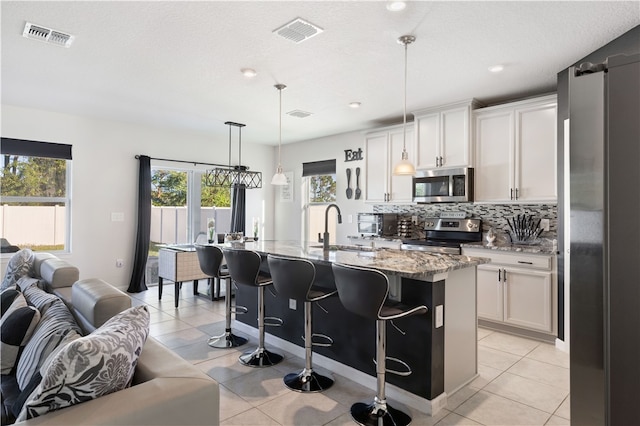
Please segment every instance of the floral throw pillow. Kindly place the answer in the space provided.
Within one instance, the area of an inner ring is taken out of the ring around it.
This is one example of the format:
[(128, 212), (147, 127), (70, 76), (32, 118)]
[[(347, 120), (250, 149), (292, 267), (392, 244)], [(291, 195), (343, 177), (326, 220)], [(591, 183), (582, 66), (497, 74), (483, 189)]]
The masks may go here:
[(42, 381), (28, 399), (16, 421), (20, 422), (56, 410), (93, 399), (124, 389), (130, 385), (139, 357), (149, 333), (149, 314), (146, 306), (137, 306), (129, 309), (113, 317), (102, 326), (89, 335), (70, 342), (55, 355), (42, 375)]
[(22, 249), (14, 254), (8, 262), (4, 278), (0, 287), (0, 291), (15, 285), (22, 276), (28, 275), (32, 275), (35, 259), (35, 255), (31, 249)]

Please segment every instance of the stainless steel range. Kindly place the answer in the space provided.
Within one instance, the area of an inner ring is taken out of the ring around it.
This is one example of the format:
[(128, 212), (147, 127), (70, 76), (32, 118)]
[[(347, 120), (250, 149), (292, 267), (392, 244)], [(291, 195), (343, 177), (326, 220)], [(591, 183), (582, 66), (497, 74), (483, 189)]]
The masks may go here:
[(461, 254), (461, 243), (478, 242), (482, 240), (482, 230), (481, 219), (432, 218), (425, 219), (425, 227), (426, 239), (420, 239), (404, 240), (401, 248), (407, 250), (417, 250), (440, 253)]

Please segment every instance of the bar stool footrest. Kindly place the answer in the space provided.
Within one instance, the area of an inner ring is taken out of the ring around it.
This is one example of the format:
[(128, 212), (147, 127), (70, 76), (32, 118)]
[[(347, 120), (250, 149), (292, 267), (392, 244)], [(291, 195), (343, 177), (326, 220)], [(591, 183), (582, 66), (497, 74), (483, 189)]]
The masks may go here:
[[(313, 333), (312, 335), (312, 344), (313, 346), (324, 347), (331, 347), (334, 343), (333, 339), (329, 336), (322, 334), (317, 333)], [(316, 338), (320, 339), (320, 341), (314, 341), (313, 339)], [(326, 341), (321, 341), (324, 340)]]
[(368, 404), (360, 402), (352, 405), (351, 408), (351, 415), (354, 421), (361, 425), (368, 426), (408, 426), (411, 422), (412, 419), (409, 415), (386, 404), (382, 407), (374, 402)]
[(283, 325), (283, 321), (281, 318), (273, 317), (264, 317), (264, 325), (267, 326), (275, 327), (279, 327)]
[[(400, 364), (401, 366), (406, 368), (406, 370), (402, 371), (387, 368), (386, 367), (385, 372), (391, 373), (400, 376), (408, 376), (412, 374), (412, 371), (409, 365), (405, 362), (397, 358), (391, 357), (385, 357), (385, 362), (390, 361), (395, 362)], [(374, 359), (373, 361), (375, 365), (377, 365), (377, 361)]]
[(231, 308), (231, 313), (236, 314), (245, 314), (248, 312), (248, 308), (244, 306), (239, 306), (237, 305)]

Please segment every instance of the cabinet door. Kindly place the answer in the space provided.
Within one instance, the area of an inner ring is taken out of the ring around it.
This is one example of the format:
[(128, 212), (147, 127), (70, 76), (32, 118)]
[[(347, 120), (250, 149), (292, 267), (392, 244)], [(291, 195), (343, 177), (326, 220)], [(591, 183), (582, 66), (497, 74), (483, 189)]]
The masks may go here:
[(463, 107), (444, 111), (441, 114), (441, 150), (442, 162), (441, 166), (446, 167), (466, 167), (471, 165), (469, 154), (469, 107)]
[[(412, 176), (394, 176), (392, 172), (394, 167), (402, 158), (404, 136), (402, 128), (401, 128), (390, 133), (389, 138), (389, 155), (390, 159), (389, 172), (390, 180), (389, 189), (390, 197), (388, 201), (397, 203), (402, 202), (404, 203), (413, 201), (412, 196)], [(413, 127), (407, 126), (406, 135), (406, 149), (410, 160), (415, 164), (414, 135)]]
[(513, 139), (514, 135), (513, 122), (513, 110), (508, 110), (475, 114), (475, 201), (489, 202), (510, 201), (511, 197), (511, 191), (514, 187), (513, 177), (514, 173), (513, 168)]
[(517, 166), (515, 178), (515, 185), (518, 190), (518, 201), (557, 201), (556, 180), (556, 125), (557, 107), (555, 102), (549, 102), (544, 104), (516, 110), (516, 162)]
[(416, 169), (425, 169), (437, 167), (436, 163), (436, 159), (440, 154), (440, 114), (436, 112), (434, 113), (416, 117), (416, 123), (415, 127), (417, 132), (416, 143), (417, 159), (416, 157)]
[(503, 321), (503, 300), (502, 283), (499, 279), (499, 268), (491, 265), (482, 265), (477, 267), (477, 313), (479, 318), (497, 321)]
[(503, 277), (504, 283), (504, 322), (515, 325), (547, 332), (553, 332), (552, 311), (552, 282), (551, 273), (516, 269), (506, 269), (506, 277)]
[(379, 133), (381, 134), (368, 135), (365, 141), (365, 157), (366, 173), (364, 193), (365, 197), (365, 201), (381, 203), (386, 201), (387, 187), (389, 169), (388, 154), (388, 133)]

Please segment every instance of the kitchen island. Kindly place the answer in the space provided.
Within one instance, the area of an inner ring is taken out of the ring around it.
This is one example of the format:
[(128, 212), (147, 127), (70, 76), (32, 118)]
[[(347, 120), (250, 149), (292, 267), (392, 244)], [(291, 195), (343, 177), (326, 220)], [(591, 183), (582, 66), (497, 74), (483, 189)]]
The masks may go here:
[[(291, 241), (260, 241), (243, 243), (242, 248), (256, 251), (264, 255), (263, 270), (268, 271), (266, 255), (274, 254), (310, 260), (316, 265), (316, 284), (335, 288), (331, 266), (332, 262), (377, 269), (389, 277), (391, 286), (389, 298), (411, 305), (424, 304), (429, 308), (427, 315), (412, 316), (394, 321), (388, 328), (387, 356), (401, 359), (409, 364), (413, 372), (410, 376), (387, 375), (388, 397), (433, 415), (446, 406), (446, 397), (477, 377), (476, 266), (488, 262), (484, 258), (389, 249), (375, 249), (352, 246), (333, 246), (325, 252), (320, 244)], [(314, 332), (330, 336), (334, 342), (330, 347), (314, 347), (315, 364), (375, 389), (375, 323), (346, 311), (336, 296), (314, 304)], [(282, 327), (267, 327), (267, 343), (303, 357), (303, 308), (292, 301), (267, 292), (265, 298), (265, 311), (267, 316), (278, 317), (284, 321)], [(236, 303), (249, 308), (249, 314), (236, 316), (238, 329), (256, 335), (256, 313), (257, 297), (255, 289), (240, 285), (236, 293)], [(389, 362), (388, 369), (398, 368)]]

